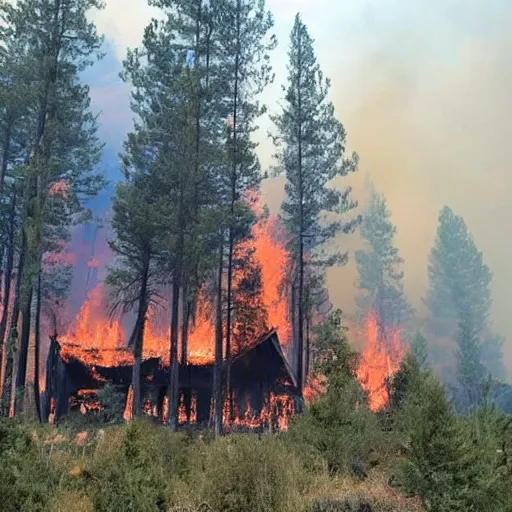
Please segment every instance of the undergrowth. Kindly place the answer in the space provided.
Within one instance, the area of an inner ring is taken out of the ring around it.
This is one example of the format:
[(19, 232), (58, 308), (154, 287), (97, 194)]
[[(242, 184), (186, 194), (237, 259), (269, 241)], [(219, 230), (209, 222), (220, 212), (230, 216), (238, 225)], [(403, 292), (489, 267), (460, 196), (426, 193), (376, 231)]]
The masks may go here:
[(0, 424), (0, 492), (3, 512), (29, 512), (38, 511), (61, 512), (144, 512), (209, 510), (223, 512), (286, 512), (324, 510), (358, 510), (359, 504), (370, 506), (372, 511), (408, 511), (421, 510), (415, 501), (398, 496), (386, 483), (387, 476), (377, 468), (370, 470), (370, 478), (360, 482), (346, 470), (330, 475), (328, 462), (317, 452), (303, 452), (304, 443), (297, 440), (297, 434), (285, 433), (274, 435), (239, 434), (215, 439), (203, 434), (175, 433), (144, 420), (138, 420), (128, 425), (114, 425), (103, 428), (91, 427), (83, 431), (74, 426), (41, 426), (26, 420), (2, 420)]

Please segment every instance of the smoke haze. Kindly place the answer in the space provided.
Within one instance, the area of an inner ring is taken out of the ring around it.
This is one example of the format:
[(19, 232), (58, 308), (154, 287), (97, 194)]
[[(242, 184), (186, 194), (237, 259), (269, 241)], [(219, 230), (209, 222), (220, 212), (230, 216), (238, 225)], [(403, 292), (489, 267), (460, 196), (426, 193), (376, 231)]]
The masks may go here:
[[(355, 2), (361, 8), (352, 17), (338, 18), (338, 37), (324, 28), (335, 23), (322, 16), (310, 23), (307, 16), (303, 16), (315, 41), (320, 63), (326, 75), (332, 78), (332, 94), (339, 117), (347, 131), (349, 148), (357, 151), (361, 159), (360, 172), (350, 181), (354, 188), (354, 197), (364, 203), (364, 181), (369, 173), (378, 191), (386, 196), (398, 233), (396, 241), (404, 260), (406, 291), (421, 315), (424, 311), (421, 301), (427, 286), (427, 257), (434, 240), (439, 210), (445, 203), (465, 219), (486, 262), (494, 273), (492, 317), (495, 329), (510, 339), (512, 335), (508, 308), (512, 301), (512, 245), (509, 232), (509, 220), (512, 216), (510, 193), (512, 189), (512, 149), (510, 128), (512, 77), (510, 66), (512, 55), (512, 35), (509, 28), (512, 20), (512, 5), (506, 2), (448, 1), (375, 1)], [(354, 285), (357, 275), (352, 252), (351, 261), (346, 267), (329, 271), (328, 285), (333, 303), (349, 313), (354, 309)], [(275, 209), (283, 196), (280, 179), (265, 186), (268, 201)], [(512, 342), (506, 342), (504, 349), (505, 363), (510, 377), (512, 373)], [(357, 237), (339, 237), (340, 247), (352, 250), (358, 245)], [(263, 140), (261, 152), (268, 155), (267, 142)], [(279, 73), (277, 79), (281, 83), (286, 73)], [(287, 46), (287, 41), (280, 40), (281, 46)]]
[[(494, 275), (492, 315), (495, 329), (511, 339), (504, 347), (507, 370), (512, 377), (512, 329), (507, 309), (512, 300), (512, 246), (507, 227), (512, 211), (508, 194), (512, 184), (512, 147), (508, 125), (511, 112), (512, 74), (509, 70), (512, 56), (512, 4), (507, 0), (336, 0), (267, 0), (267, 6), (274, 14), (279, 47), (271, 57), (277, 78), (263, 98), (272, 111), (276, 109), (286, 77), (287, 47), (295, 13), (299, 10), (314, 39), (319, 62), (326, 76), (332, 79), (332, 95), (339, 117), (347, 130), (349, 150), (357, 150), (361, 159), (360, 171), (351, 181), (356, 199), (364, 203), (364, 182), (369, 173), (378, 191), (387, 197), (393, 221), (398, 227), (397, 243), (405, 260), (405, 289), (421, 315), (424, 311), (421, 301), (427, 286), (427, 257), (434, 239), (439, 209), (446, 204), (464, 218)], [(93, 15), (100, 31), (105, 33), (119, 65), (127, 48), (140, 44), (143, 29), (156, 10), (146, 7), (146, 0), (131, 0), (132, 6), (126, 10), (126, 0), (108, 0), (106, 10)], [(116, 79), (92, 88), (95, 105), (103, 110), (102, 123), (117, 146), (131, 126), (127, 88)], [(358, 246), (357, 236), (339, 238), (340, 247), (351, 251), (351, 261), (347, 267), (330, 270), (328, 282), (333, 303), (347, 312), (354, 311), (354, 284), (357, 278), (352, 251)], [(264, 168), (271, 163), (272, 146), (266, 134), (269, 127), (268, 118), (261, 121), (259, 154)], [(264, 187), (266, 199), (275, 212), (282, 199), (282, 180), (269, 180)]]

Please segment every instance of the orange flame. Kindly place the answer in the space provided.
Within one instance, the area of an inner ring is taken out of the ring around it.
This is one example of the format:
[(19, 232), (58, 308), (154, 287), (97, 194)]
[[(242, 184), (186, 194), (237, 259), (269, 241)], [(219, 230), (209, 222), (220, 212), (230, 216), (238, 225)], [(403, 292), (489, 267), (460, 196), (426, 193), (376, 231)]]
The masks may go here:
[(306, 404), (310, 404), (323, 394), (325, 393), (326, 389), (326, 378), (324, 375), (320, 375), (310, 374), (304, 387), (303, 394)]
[[(64, 359), (74, 357), (91, 366), (97, 365), (107, 367), (133, 364), (132, 352), (126, 347), (127, 334), (123, 329), (120, 318), (109, 319), (107, 315), (108, 305), (102, 284), (89, 292), (73, 325), (60, 339)], [(277, 241), (278, 221), (276, 217), (260, 218), (253, 228), (253, 238), (244, 244), (254, 249), (254, 256), (261, 269), (262, 283), (262, 301), (269, 325), (257, 324), (256, 328), (255, 339), (270, 327), (275, 327), (278, 331), (281, 342), (285, 345), (291, 338), (291, 327), (288, 312), (288, 301), (283, 289), (283, 280), (289, 261), (289, 255), (283, 244)], [(199, 292), (195, 321), (188, 336), (188, 363), (198, 365), (211, 364), (214, 360), (214, 340), (215, 334), (214, 308), (204, 288)], [(164, 318), (155, 311), (150, 311), (144, 333), (143, 359), (154, 357), (159, 358), (165, 366), (169, 364), (169, 349), (170, 331), (167, 310)], [(261, 212), (261, 203), (255, 199), (251, 204), (257, 213)], [(97, 262), (90, 260), (88, 265), (95, 266)], [(235, 272), (234, 281), (241, 279)]]
[(405, 350), (398, 330), (379, 327), (376, 313), (372, 312), (366, 320), (364, 331), (366, 342), (366, 347), (361, 355), (359, 366), (356, 373), (357, 377), (363, 388), (368, 394), (370, 409), (375, 412), (385, 407), (389, 401), (389, 394), (387, 386), (389, 379), (399, 370), (400, 364), (405, 354)]
[(291, 324), (289, 316), (288, 299), (283, 289), (283, 281), (290, 262), (290, 256), (284, 245), (277, 242), (272, 233), (278, 231), (278, 217), (271, 217), (260, 221), (253, 227), (253, 233), (256, 257), (261, 267), (263, 287), (263, 301), (268, 317), (268, 327), (277, 329), (281, 344), (287, 344), (291, 338)]
[(132, 420), (133, 414), (133, 387), (130, 385), (127, 396), (125, 408), (123, 414), (123, 418), (126, 422), (130, 422)]
[(49, 191), (49, 195), (54, 197), (59, 196), (63, 198), (63, 199), (67, 199), (68, 198), (69, 190), (69, 185), (68, 181), (64, 180), (59, 180), (52, 185)]

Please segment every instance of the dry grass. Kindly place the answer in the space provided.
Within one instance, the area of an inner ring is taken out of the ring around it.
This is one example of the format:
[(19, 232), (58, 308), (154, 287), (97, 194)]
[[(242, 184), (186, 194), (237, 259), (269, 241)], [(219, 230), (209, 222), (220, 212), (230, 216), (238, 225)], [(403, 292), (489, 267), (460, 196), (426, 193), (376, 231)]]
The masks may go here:
[(321, 475), (314, 478), (309, 487), (309, 491), (306, 496), (307, 501), (312, 502), (324, 500), (346, 501), (350, 503), (368, 503), (372, 508), (372, 512), (425, 512), (424, 508), (416, 498), (407, 498), (388, 485), (388, 473), (373, 471), (366, 480), (362, 481), (348, 476), (331, 477), (326, 475)]

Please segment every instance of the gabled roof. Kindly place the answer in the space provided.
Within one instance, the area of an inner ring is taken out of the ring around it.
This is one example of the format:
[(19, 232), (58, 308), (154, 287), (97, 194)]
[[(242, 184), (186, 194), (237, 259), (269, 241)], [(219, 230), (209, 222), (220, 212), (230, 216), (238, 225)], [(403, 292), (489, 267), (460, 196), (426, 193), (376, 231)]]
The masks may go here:
[(276, 354), (286, 369), (291, 379), (294, 386), (297, 387), (296, 375), (283, 352), (278, 336), (277, 330), (274, 328), (264, 334), (254, 343), (244, 349), (233, 358), (233, 362), (243, 358), (250, 352), (267, 343), (271, 345)]
[[(115, 381), (121, 384), (130, 382), (132, 364), (126, 364), (125, 360), (119, 366), (104, 367), (100, 365), (89, 365), (80, 359), (69, 355), (63, 359), (70, 379), (71, 387), (77, 389), (85, 385), (89, 387), (95, 382), (97, 386), (102, 382)], [(259, 368), (250, 357), (258, 358), (271, 356), (287, 375), (289, 382), (297, 389), (297, 383), (296, 376), (281, 347), (276, 329), (272, 329), (260, 337), (252, 344), (244, 348), (232, 358), (232, 362), (236, 367), (238, 362), (247, 365), (253, 364), (253, 369)], [(153, 374), (156, 381), (165, 380), (169, 368), (162, 366), (159, 358), (151, 358), (142, 362), (142, 374)], [(187, 367), (197, 376), (202, 375), (203, 381), (213, 370), (213, 363), (199, 366), (191, 364)], [(185, 371), (185, 366), (180, 371)]]

